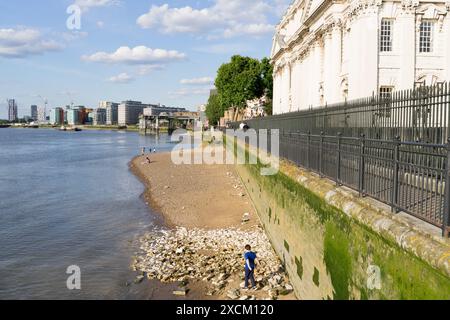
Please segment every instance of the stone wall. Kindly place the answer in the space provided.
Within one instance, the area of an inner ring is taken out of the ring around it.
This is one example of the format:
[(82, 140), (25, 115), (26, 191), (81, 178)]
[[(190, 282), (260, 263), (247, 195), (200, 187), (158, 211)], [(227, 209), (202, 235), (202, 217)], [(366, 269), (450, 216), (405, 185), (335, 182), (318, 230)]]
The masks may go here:
[(280, 173), (274, 176), (260, 176), (260, 165), (239, 165), (237, 169), (253, 201), (262, 222), (276, 251), (284, 262), (298, 299), (450, 299), (450, 242), (437, 236), (431, 236), (386, 211), (375, 207), (345, 188), (336, 188), (335, 184), (283, 161)]

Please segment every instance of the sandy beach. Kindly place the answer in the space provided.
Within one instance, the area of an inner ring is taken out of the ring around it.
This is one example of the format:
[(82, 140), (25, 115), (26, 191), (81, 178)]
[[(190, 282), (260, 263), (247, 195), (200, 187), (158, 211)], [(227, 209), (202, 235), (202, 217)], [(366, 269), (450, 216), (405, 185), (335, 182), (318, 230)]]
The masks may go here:
[[(148, 164), (145, 157), (136, 157), (130, 164), (130, 169), (147, 186), (143, 196), (145, 201), (152, 209), (160, 214), (167, 228), (175, 231), (177, 237), (182, 236), (174, 244), (179, 246), (188, 237), (198, 237), (197, 242), (210, 242), (207, 238), (212, 236), (214, 242), (222, 236), (224, 244), (232, 234), (237, 238), (226, 244), (227, 248), (217, 248), (217, 250), (204, 250), (200, 247), (184, 249), (187, 251), (191, 250), (191, 256), (187, 253), (176, 255), (175, 250), (183, 250), (175, 247), (173, 254), (161, 258), (162, 262), (173, 258), (172, 264), (177, 268), (177, 263), (184, 266), (192, 264), (195, 268), (188, 268), (191, 272), (171, 277), (157, 276), (167, 282), (178, 280), (186, 280), (189, 292), (186, 298), (219, 299), (230, 299), (230, 291), (239, 290), (243, 280), (243, 260), (239, 255), (247, 241), (261, 244), (259, 248), (264, 258), (261, 263), (265, 268), (260, 274), (256, 273), (256, 279), (261, 281), (260, 290), (250, 293), (242, 292), (238, 295), (243, 301), (245, 297), (249, 299), (266, 299), (273, 296), (274, 287), (285, 291), (281, 296), (276, 292), (276, 299), (295, 299), (293, 294), (284, 290), (284, 283), (289, 288), (287, 276), (282, 272), (278, 275), (280, 264), (259, 224), (259, 219), (233, 165), (174, 165), (169, 153), (151, 155), (152, 164)], [(155, 251), (135, 262), (134, 268), (149, 274), (149, 269), (159, 257)], [(155, 240), (155, 235), (142, 239), (142, 248), (146, 247), (146, 252), (151, 251), (149, 247), (156, 249), (162, 240)], [(207, 264), (218, 264), (216, 268), (221, 269), (216, 278), (199, 271)], [(231, 258), (222, 252), (229, 253), (233, 251), (233, 263), (227, 268), (218, 268)], [(268, 279), (275, 274), (281, 284), (268, 285)], [(168, 248), (172, 243), (163, 242), (162, 246)], [(203, 260), (201, 262), (188, 260), (189, 259)], [(194, 266), (194, 262), (198, 262), (198, 267)], [(191, 247), (196, 244), (190, 243)]]

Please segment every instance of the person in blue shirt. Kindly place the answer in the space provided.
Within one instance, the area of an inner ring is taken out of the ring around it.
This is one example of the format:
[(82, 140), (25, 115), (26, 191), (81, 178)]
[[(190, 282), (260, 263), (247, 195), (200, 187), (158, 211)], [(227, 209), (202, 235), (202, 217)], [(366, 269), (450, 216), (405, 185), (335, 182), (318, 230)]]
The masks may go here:
[(257, 289), (255, 280), (254, 276), (255, 266), (255, 260), (257, 257), (255, 253), (251, 251), (251, 246), (246, 244), (244, 256), (245, 264), (245, 286), (244, 290), (248, 290), (249, 281), (251, 283), (253, 291)]

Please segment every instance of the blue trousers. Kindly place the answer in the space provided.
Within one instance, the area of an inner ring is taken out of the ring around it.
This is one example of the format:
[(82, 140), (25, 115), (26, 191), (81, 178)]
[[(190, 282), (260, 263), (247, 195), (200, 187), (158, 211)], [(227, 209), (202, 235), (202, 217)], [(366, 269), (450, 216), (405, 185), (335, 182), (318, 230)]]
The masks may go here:
[(256, 284), (254, 276), (254, 269), (250, 271), (249, 269), (245, 268), (245, 288), (248, 288), (249, 282), (250, 281), (252, 285), (253, 288), (254, 286), (255, 288)]

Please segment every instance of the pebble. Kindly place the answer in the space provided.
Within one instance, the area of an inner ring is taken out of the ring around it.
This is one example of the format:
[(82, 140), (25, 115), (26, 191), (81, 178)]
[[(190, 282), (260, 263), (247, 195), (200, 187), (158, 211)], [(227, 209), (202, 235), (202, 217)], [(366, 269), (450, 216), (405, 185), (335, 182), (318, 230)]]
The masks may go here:
[(173, 295), (178, 296), (186, 296), (187, 294), (187, 290), (185, 289), (180, 289), (173, 291)]
[[(256, 274), (258, 285), (271, 300), (279, 296), (275, 288), (289, 290), (293, 287), (284, 282), (287, 277), (280, 267), (280, 261), (271, 246), (270, 242), (261, 227), (257, 226), (245, 231), (233, 228), (216, 230), (188, 229), (179, 227), (175, 229), (159, 229), (148, 233), (139, 240), (139, 251), (130, 268), (141, 273), (142, 280), (145, 274), (148, 279), (156, 279), (162, 282), (178, 283), (191, 280), (202, 280), (208, 283), (209, 288), (207, 294), (214, 295), (222, 295), (225, 287), (231, 283), (231, 277), (238, 274), (243, 281), (243, 262), (244, 245), (250, 244), (258, 256)], [(240, 298), (239, 288), (228, 291), (227, 295), (231, 300)], [(186, 291), (181, 289), (173, 292), (177, 295), (186, 295)], [(244, 283), (240, 283), (240, 288), (244, 288)]]
[(227, 296), (229, 298), (233, 300), (237, 300), (240, 296), (240, 291), (237, 289), (232, 290), (228, 291)]

